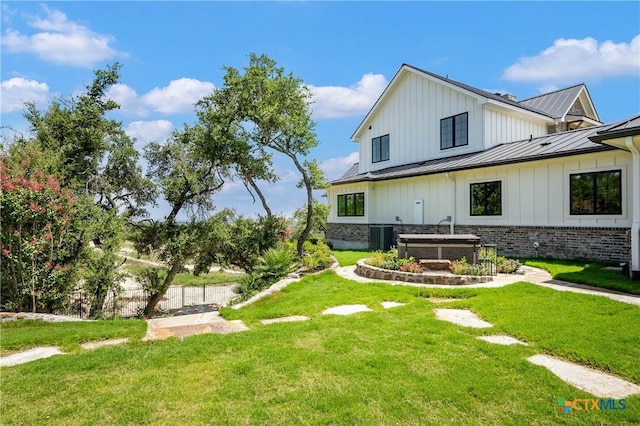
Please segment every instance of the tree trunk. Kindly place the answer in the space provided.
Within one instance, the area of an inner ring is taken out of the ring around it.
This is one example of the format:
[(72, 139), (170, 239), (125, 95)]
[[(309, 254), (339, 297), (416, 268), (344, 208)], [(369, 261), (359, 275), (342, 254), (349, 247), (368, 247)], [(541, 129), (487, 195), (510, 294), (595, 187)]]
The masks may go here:
[(312, 183), (305, 168), (301, 165), (295, 156), (291, 156), (294, 163), (302, 175), (307, 194), (307, 214), (305, 227), (299, 237), (297, 243), (297, 253), (300, 259), (303, 255), (303, 246), (311, 231), (312, 226), (313, 202)]
[(272, 212), (268, 205), (267, 204), (266, 199), (261, 191), (253, 179), (249, 178), (247, 178), (247, 180), (250, 185), (257, 194), (261, 201), (262, 205), (265, 210), (267, 217), (271, 217), (272, 216)]
[(175, 260), (168, 274), (163, 283), (162, 287), (156, 292), (150, 295), (148, 302), (144, 309), (144, 316), (148, 317), (152, 316), (159, 301), (163, 298), (178, 272), (180, 271), (182, 264), (180, 260)]

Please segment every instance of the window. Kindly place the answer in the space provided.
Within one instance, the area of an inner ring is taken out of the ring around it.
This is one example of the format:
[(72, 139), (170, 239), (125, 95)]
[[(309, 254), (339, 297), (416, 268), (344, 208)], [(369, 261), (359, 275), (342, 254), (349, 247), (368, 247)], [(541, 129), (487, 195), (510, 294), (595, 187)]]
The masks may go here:
[(355, 193), (353, 194), (343, 194), (337, 196), (338, 200), (338, 216), (364, 216), (364, 193)]
[(374, 163), (389, 160), (389, 135), (377, 137), (372, 139), (372, 162)]
[(570, 215), (577, 215), (618, 214), (622, 214), (622, 205), (621, 196), (622, 192), (621, 181), (621, 170), (573, 174), (570, 175)]
[(470, 185), (470, 198), (471, 216), (497, 216), (502, 214), (501, 206), (502, 204), (501, 185), (501, 181), (493, 181), (491, 182), (475, 183)]
[(442, 119), (440, 120), (441, 146), (441, 150), (468, 145), (468, 112)]

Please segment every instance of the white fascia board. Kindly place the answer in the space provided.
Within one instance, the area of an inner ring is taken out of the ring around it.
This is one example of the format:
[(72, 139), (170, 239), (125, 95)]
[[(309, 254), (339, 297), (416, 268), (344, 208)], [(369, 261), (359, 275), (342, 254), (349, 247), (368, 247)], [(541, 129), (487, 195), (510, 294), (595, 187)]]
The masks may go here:
[(584, 84), (578, 96), (579, 99), (583, 94), (586, 99), (588, 103), (589, 108), (591, 109), (598, 123), (601, 124), (598, 113), (597, 112), (588, 91), (587, 87)]

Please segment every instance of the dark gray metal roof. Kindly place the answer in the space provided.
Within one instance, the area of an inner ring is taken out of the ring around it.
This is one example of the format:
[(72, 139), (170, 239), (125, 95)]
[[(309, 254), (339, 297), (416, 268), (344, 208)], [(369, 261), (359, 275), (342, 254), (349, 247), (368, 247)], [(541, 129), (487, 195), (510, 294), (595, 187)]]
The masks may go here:
[(616, 148), (593, 142), (589, 139), (608, 126), (596, 126), (582, 129), (554, 134), (546, 136), (498, 145), (487, 150), (457, 156), (431, 160), (393, 167), (357, 175), (357, 165), (352, 166), (346, 174), (341, 178), (332, 182), (333, 185), (367, 181), (377, 181), (449, 172), (500, 165), (527, 162), (573, 155), (612, 150)]
[(358, 174), (359, 168), (359, 163), (355, 163), (337, 180), (340, 180), (352, 177)]
[(640, 114), (629, 118), (616, 123), (604, 126), (600, 128), (596, 135), (590, 137), (590, 140), (597, 142), (620, 137), (636, 135), (640, 134)]
[(519, 104), (533, 108), (544, 112), (556, 118), (563, 118), (574, 104), (584, 86), (582, 83), (577, 85), (541, 95), (520, 101)]

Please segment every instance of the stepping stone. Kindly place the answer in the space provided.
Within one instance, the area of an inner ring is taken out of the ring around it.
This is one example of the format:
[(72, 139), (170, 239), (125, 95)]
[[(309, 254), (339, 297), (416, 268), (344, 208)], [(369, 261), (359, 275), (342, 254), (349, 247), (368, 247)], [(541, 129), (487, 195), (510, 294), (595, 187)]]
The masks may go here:
[(310, 318), (306, 316), (288, 316), (286, 317), (277, 318), (269, 319), (264, 319), (260, 321), (261, 323), (266, 325), (269, 324), (287, 322), (296, 322), (309, 320)]
[(395, 307), (403, 306), (407, 303), (402, 303), (391, 301), (385, 301), (380, 304), (386, 309), (394, 308)]
[(164, 318), (152, 319), (147, 321), (147, 331), (146, 335), (142, 340), (144, 341), (165, 339), (171, 337), (176, 337), (181, 338), (192, 335), (210, 333), (221, 334), (225, 334), (245, 331), (249, 329), (241, 320), (237, 320), (229, 321), (220, 316), (218, 312), (207, 312), (203, 313)]
[(493, 325), (481, 319), (474, 313), (468, 310), (458, 309), (436, 309), (436, 318), (442, 320), (450, 322), (462, 326), (476, 328), (488, 328), (493, 327)]
[(323, 315), (333, 314), (338, 315), (348, 315), (353, 314), (358, 312), (373, 311), (365, 305), (359, 304), (354, 305), (343, 305), (329, 308), (322, 312)]
[(502, 345), (512, 345), (519, 344), (523, 345), (528, 346), (528, 344), (513, 337), (505, 335), (494, 335), (490, 336), (480, 336), (476, 338), (486, 341), (490, 343)]
[(38, 347), (22, 352), (14, 354), (4, 357), (0, 358), (0, 366), (10, 366), (22, 364), (33, 361), (50, 357), (56, 355), (65, 354), (56, 347)]
[(81, 344), (81, 347), (86, 350), (90, 350), (105, 346), (117, 345), (129, 342), (129, 338), (122, 338), (120, 339), (112, 339), (101, 341), (93, 342), (89, 342)]
[(640, 393), (640, 386), (622, 379), (593, 369), (545, 355), (535, 355), (526, 359), (532, 363), (546, 368), (565, 382), (577, 388), (600, 398), (613, 398), (620, 399), (625, 398), (631, 395)]

